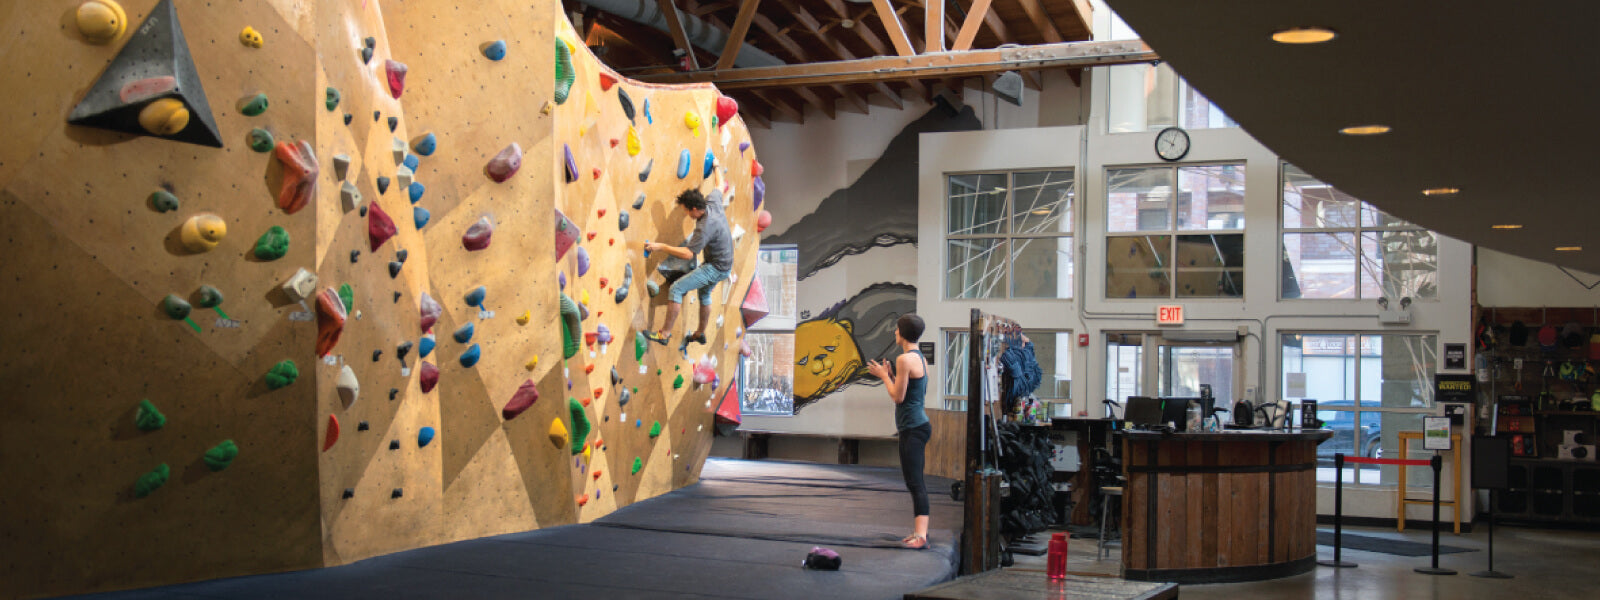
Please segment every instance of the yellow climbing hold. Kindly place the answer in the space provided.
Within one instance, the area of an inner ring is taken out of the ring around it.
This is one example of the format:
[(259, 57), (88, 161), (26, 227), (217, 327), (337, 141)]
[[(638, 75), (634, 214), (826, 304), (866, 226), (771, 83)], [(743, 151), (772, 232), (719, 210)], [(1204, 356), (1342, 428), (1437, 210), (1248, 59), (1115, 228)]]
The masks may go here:
[(592, 92), (586, 92), (585, 109), (585, 115), (598, 112), (598, 107), (594, 98)]
[(525, 312), (516, 319), (517, 325), (527, 325), (531, 320), (531, 310), (525, 310)]
[(561, 419), (557, 418), (553, 420), (549, 430), (549, 439), (556, 448), (563, 448), (568, 447), (570, 440), (568, 431)]
[(180, 230), (180, 238), (183, 245), (192, 252), (204, 252), (215, 248), (226, 235), (226, 226), (224, 221), (218, 216), (211, 214), (200, 214), (192, 217), (185, 222)]
[(119, 38), (126, 30), (127, 19), (124, 9), (114, 0), (89, 0), (80, 4), (76, 12), (76, 19), (78, 28), (87, 41), (96, 44), (106, 44)]
[(547, 115), (551, 113), (555, 106), (555, 102), (547, 100), (541, 108), (541, 113)]
[(589, 462), (592, 456), (592, 452), (591, 445), (585, 443), (582, 453), (582, 457), (584, 462)]
[(695, 136), (698, 136), (699, 128), (701, 124), (701, 120), (698, 114), (692, 111), (686, 111), (684, 118), (684, 121), (687, 127), (693, 132)]
[(589, 304), (589, 295), (587, 290), (582, 290), (580, 296), (580, 303), (586, 306)]
[(537, 354), (524, 364), (526, 370), (531, 371), (536, 370), (539, 360)]
[(181, 101), (173, 98), (162, 98), (147, 105), (140, 111), (139, 120), (141, 127), (153, 135), (168, 136), (181, 132), (187, 125), (191, 114)]
[(239, 38), (243, 45), (253, 48), (262, 48), (264, 44), (264, 40), (260, 33), (255, 30), (250, 26), (246, 26), (240, 33)]
[(637, 156), (641, 151), (641, 143), (634, 126), (629, 126), (626, 136), (626, 146), (629, 156)]

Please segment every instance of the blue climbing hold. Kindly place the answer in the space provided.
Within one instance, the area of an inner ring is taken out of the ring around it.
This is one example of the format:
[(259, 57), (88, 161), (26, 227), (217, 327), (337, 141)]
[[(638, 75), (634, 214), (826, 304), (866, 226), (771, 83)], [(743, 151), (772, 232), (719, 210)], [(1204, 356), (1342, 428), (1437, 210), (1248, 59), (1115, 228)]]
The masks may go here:
[(426, 190), (425, 185), (414, 180), (408, 187), (409, 201), (414, 204), (418, 202), (423, 196)]
[(643, 111), (645, 116), (647, 120), (647, 124), (653, 124), (653, 118), (651, 114), (650, 107), (650, 103), (649, 98), (645, 98), (643, 105)]
[(422, 427), (419, 431), (417, 441), (419, 447), (425, 447), (431, 443), (435, 436), (435, 430), (431, 427)]
[(478, 286), (465, 295), (465, 302), (470, 306), (482, 308), (481, 306), (486, 296), (486, 288), (483, 286)]
[(712, 151), (708, 150), (705, 155), (703, 163), (703, 178), (710, 176), (713, 170), (715, 158)]
[(416, 154), (407, 154), (401, 164), (414, 172), (418, 167), (420, 162)]
[(481, 351), (478, 344), (473, 344), (467, 351), (462, 354), (459, 360), (461, 365), (469, 368), (474, 366), (479, 360), (481, 355)]
[(677, 176), (680, 180), (686, 178), (689, 172), (691, 161), (691, 154), (689, 150), (685, 149), (680, 152), (680, 158), (677, 172)]
[(430, 156), (436, 149), (436, 138), (434, 134), (430, 132), (417, 139), (413, 144), (412, 148), (414, 153), (424, 156)]
[(636, 428), (638, 428), (642, 426), (642, 420), (636, 420)]
[(420, 230), (422, 228), (428, 223), (431, 217), (431, 213), (426, 208), (420, 207), (414, 207), (413, 213), (415, 228)]
[(422, 337), (419, 343), (419, 358), (425, 358), (429, 356), (433, 350), (436, 344), (435, 337), (430, 334)]
[(500, 61), (506, 56), (506, 43), (502, 40), (496, 40), (483, 48), (482, 52), (485, 57), (493, 61)]
[(465, 343), (471, 340), (475, 330), (473, 324), (469, 322), (463, 325), (453, 333), (453, 338), (459, 343)]

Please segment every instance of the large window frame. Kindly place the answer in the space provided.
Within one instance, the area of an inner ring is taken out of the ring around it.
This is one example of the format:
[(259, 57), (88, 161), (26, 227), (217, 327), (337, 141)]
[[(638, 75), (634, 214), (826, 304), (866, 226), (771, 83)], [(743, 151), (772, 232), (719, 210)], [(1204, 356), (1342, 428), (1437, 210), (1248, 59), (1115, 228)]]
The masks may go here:
[[(1041, 383), (1034, 395), (1040, 400), (1066, 409), (1054, 408), (1053, 416), (1071, 417), (1071, 396), (1073, 353), (1077, 348), (1073, 331), (1068, 329), (1046, 328), (1029, 328), (1022, 331), (1034, 342), (1037, 354), (1046, 335), (1051, 337), (1054, 348), (1052, 354), (1054, 360), (1040, 359)], [(943, 410), (966, 411), (968, 375), (967, 359), (970, 348), (970, 328), (946, 328), (940, 330), (940, 342), (944, 345), (940, 357), (944, 366), (938, 370), (940, 377), (937, 383)], [(1064, 374), (1058, 369), (1064, 366), (1066, 370)]]
[[(994, 300), (1071, 300), (1074, 295), (1076, 271), (1074, 244), (1078, 180), (1076, 167), (945, 173), (943, 260), (946, 272), (941, 296), (947, 300), (975, 299)], [(1039, 251), (1055, 253), (1054, 294), (1049, 293), (1050, 283), (1042, 278), (1017, 277), (1016, 262), (1036, 259)], [(975, 277), (971, 276), (974, 262), (983, 270)], [(1047, 190), (1060, 194), (1053, 200), (1046, 196)], [(996, 195), (1004, 195), (997, 207), (993, 206)], [(1004, 269), (997, 277), (989, 276), (996, 269)], [(980, 214), (997, 208), (995, 215)], [(1004, 182), (993, 188), (997, 180)]]
[[(1319, 180), (1288, 162), (1279, 162), (1279, 248), (1286, 265), (1278, 278), (1278, 298), (1293, 301), (1370, 301), (1384, 296), (1396, 303), (1404, 296), (1416, 301), (1438, 301), (1439, 237), (1435, 232), (1394, 217)], [(1326, 258), (1306, 258), (1306, 247), (1314, 244)], [(1328, 271), (1348, 256), (1348, 274)], [(1412, 267), (1399, 271), (1389, 269), (1398, 259)], [(1328, 294), (1320, 289), (1345, 286)], [(1325, 270), (1320, 278), (1311, 275), (1317, 269)], [(1307, 266), (1307, 260), (1323, 263)]]
[[(1105, 166), (1105, 232), (1106, 270), (1102, 288), (1106, 300), (1167, 300), (1171, 299), (1241, 301), (1245, 298), (1244, 278), (1246, 273), (1244, 243), (1247, 194), (1246, 182), (1247, 164), (1244, 160), (1209, 162)], [(1123, 185), (1134, 186), (1161, 180), (1162, 171), (1168, 184), (1150, 186), (1150, 192), (1126, 192)], [(1205, 293), (1205, 287), (1192, 284), (1207, 277), (1206, 273), (1218, 273), (1213, 286), (1216, 293)], [(1228, 211), (1216, 213), (1221, 219), (1213, 219), (1212, 206), (1232, 207)], [(1205, 186), (1202, 200), (1193, 184), (1196, 178)], [(1237, 201), (1213, 203), (1213, 194), (1219, 198), (1234, 196)], [(1222, 192), (1213, 188), (1211, 182), (1222, 182)], [(1195, 206), (1202, 206), (1204, 214), (1194, 215)], [(1197, 251), (1209, 244), (1210, 252)]]
[(1157, 131), (1172, 126), (1190, 129), (1237, 128), (1238, 124), (1202, 94), (1191, 86), (1166, 63), (1156, 65), (1140, 64), (1106, 67), (1106, 101), (1108, 117), (1105, 121), (1108, 134), (1139, 133)]

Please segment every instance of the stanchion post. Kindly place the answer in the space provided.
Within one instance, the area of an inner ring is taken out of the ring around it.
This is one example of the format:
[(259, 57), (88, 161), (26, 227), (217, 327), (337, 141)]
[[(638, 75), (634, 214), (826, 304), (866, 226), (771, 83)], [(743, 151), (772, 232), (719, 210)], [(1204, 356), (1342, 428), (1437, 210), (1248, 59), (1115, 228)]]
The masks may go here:
[(1494, 569), (1494, 514), (1495, 502), (1494, 497), (1498, 490), (1494, 490), (1490, 492), (1490, 507), (1488, 521), (1488, 570), (1470, 573), (1471, 576), (1484, 578), (1505, 579), (1509, 579), (1514, 577), (1513, 575), (1498, 571)]
[[(1442, 462), (1442, 457), (1435, 453), (1430, 462), (1433, 474), (1432, 557), (1431, 567), (1413, 569), (1419, 573), (1434, 575), (1456, 575), (1456, 570), (1439, 568), (1439, 535), (1440, 501), (1440, 485)], [(1404, 518), (1403, 511), (1400, 518)]]
[(1334, 523), (1335, 527), (1334, 534), (1334, 557), (1332, 561), (1318, 561), (1318, 565), (1337, 568), (1353, 568), (1359, 565), (1342, 561), (1342, 493), (1343, 471), (1346, 456), (1342, 453), (1335, 453), (1336, 475), (1336, 490)]

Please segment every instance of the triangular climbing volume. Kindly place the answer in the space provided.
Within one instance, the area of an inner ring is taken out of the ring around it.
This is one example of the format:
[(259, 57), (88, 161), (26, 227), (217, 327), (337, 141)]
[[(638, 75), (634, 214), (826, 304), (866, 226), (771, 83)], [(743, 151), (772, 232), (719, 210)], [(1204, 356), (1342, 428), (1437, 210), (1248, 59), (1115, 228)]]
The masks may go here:
[(759, 277), (752, 277), (746, 296), (741, 305), (741, 312), (745, 328), (751, 327), (767, 315), (769, 310), (764, 291)]
[(222, 147), (220, 136), (171, 0), (161, 0), (69, 116), (69, 123), (138, 135), (146, 135), (212, 147)]

